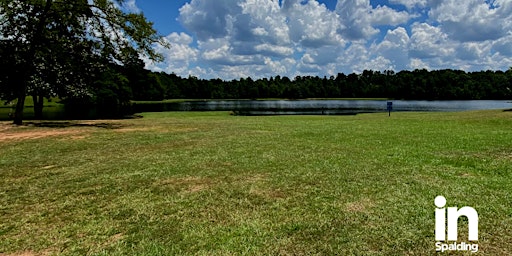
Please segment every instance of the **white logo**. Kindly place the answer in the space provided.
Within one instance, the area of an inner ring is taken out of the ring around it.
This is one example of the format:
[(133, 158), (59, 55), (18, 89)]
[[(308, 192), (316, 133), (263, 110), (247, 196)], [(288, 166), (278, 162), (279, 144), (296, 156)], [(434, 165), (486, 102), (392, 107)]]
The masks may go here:
[[(468, 241), (478, 241), (478, 213), (474, 208), (466, 206), (459, 209), (456, 207), (448, 207), (446, 212), (445, 206), (446, 204), (446, 199), (442, 195), (435, 198), (434, 204), (438, 207), (435, 211), (435, 229), (436, 251), (465, 251), (478, 252), (478, 243), (473, 244), (462, 242), (457, 244), (458, 234), (458, 220), (461, 216), (465, 216), (468, 220)], [(455, 241), (452, 243), (444, 243), (441, 241)]]

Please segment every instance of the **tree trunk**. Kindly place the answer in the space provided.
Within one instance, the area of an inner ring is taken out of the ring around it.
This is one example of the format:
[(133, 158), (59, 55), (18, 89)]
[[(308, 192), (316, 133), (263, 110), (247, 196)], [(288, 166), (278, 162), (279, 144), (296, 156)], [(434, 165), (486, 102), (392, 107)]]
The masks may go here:
[(38, 120), (42, 120), (43, 118), (43, 111), (44, 101), (44, 97), (40, 95), (32, 95), (34, 103), (34, 113), (35, 117), (34, 119)]
[(15, 112), (14, 119), (14, 124), (18, 125), (22, 125), (25, 99), (27, 95), (28, 81), (29, 77), (34, 74), (36, 68), (29, 64), (29, 60), (33, 58), (37, 50), (37, 47), (41, 45), (41, 41), (43, 37), (43, 34), (47, 20), (47, 16), (51, 9), (52, 3), (53, 5), (53, 0), (46, 0), (46, 4), (44, 10), (38, 23), (35, 29), (34, 36), (26, 54), (24, 59), (25, 63), (24, 65), (20, 65), (22, 70), (20, 74), (20, 88), (18, 92), (18, 99)]
[(24, 81), (21, 86), (18, 96), (16, 107), (14, 115), (14, 119), (13, 124), (20, 125), (22, 125), (23, 119), (24, 108), (26, 95), (26, 82)]

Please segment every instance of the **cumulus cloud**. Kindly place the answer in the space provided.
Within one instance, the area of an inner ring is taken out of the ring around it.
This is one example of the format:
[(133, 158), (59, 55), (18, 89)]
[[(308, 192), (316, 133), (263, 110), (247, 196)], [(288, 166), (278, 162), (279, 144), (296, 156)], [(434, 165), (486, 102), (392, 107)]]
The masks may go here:
[(393, 9), (386, 6), (378, 6), (378, 7), (372, 10), (371, 13), (371, 17), (372, 25), (390, 25), (394, 26), (397, 25), (404, 24), (409, 20), (411, 16), (407, 12), (403, 11), (398, 12)]
[(261, 53), (265, 55), (269, 55), (286, 56), (292, 55), (294, 53), (294, 49), (290, 47), (284, 46), (279, 46), (273, 45), (266, 43), (261, 44), (257, 45), (253, 48), (259, 53)]
[(190, 75), (189, 66), (197, 62), (199, 51), (192, 46), (193, 38), (189, 35), (185, 33), (178, 33), (174, 32), (163, 39), (170, 45), (169, 49), (159, 45), (154, 46), (156, 51), (164, 56), (165, 60), (163, 63), (156, 63), (146, 60), (146, 68), (158, 71), (164, 71), (170, 73), (174, 73), (185, 76)]
[(320, 4), (316, 1), (309, 1), (304, 4), (296, 0), (285, 0), (284, 6), (287, 6), (284, 9), (286, 16), (287, 23), (289, 27), (291, 39), (295, 42), (301, 44), (302, 46), (315, 48), (327, 45), (334, 45), (343, 44), (344, 42), (340, 35), (336, 32), (340, 25), (339, 19), (337, 14), (327, 9), (326, 5)]
[(409, 67), (412, 69), (425, 69), (430, 70), (431, 68), (427, 63), (420, 59), (416, 58), (412, 58), (410, 61), (410, 63)]
[(503, 56), (512, 56), (512, 35), (508, 35), (504, 37), (497, 40), (493, 42), (492, 46), (492, 50), (498, 53)]
[(342, 35), (350, 39), (365, 39), (376, 34), (380, 31), (371, 25), (371, 18), (369, 14), (371, 8), (369, 0), (338, 0), (336, 7), (336, 13), (339, 15), (342, 26), (339, 30)]
[(461, 1), (453, 0), (445, 0), (433, 8), (429, 13), (429, 17), (435, 20), (441, 24), (440, 26), (452, 39), (464, 42), (469, 41), (476, 41), (495, 40), (500, 38), (510, 31), (512, 25), (511, 6), (510, 1), (494, 1), (490, 3), (486, 1), (472, 0)]
[(231, 0), (217, 0), (213, 1), (203, 0), (193, 0), (189, 3), (187, 3), (179, 9), (180, 13), (179, 19), (185, 28), (197, 35), (200, 40), (207, 40), (211, 38), (220, 38), (226, 36), (232, 27), (232, 19), (236, 14), (241, 12), (241, 8)]
[[(279, 75), (293, 77), (297, 75), (335, 75), (339, 72), (361, 72), (366, 69), (382, 70), (391, 69), (396, 71), (419, 68), (435, 69), (450, 68), (471, 70), (490, 69), (508, 69), (512, 61), (512, 1), (504, 0), (485, 1), (481, 0), (458, 1), (454, 0), (388, 0), (389, 4), (371, 0), (337, 0), (335, 7), (330, 9), (324, 4), (325, 0), (190, 0), (180, 8), (178, 20), (187, 32), (170, 34), (166, 38), (172, 45), (171, 49), (156, 48), (166, 56), (166, 63), (148, 64), (149, 68), (185, 75), (193, 75), (206, 78), (236, 79), (242, 77), (266, 77)], [(127, 1), (135, 7), (135, 0)]]
[(228, 65), (232, 66), (241, 65), (246, 65), (262, 63), (262, 57), (258, 55), (252, 55), (244, 54), (246, 55), (236, 54), (233, 53), (233, 48), (230, 41), (226, 38), (221, 38), (217, 39), (210, 39), (203, 42), (199, 42), (199, 49), (202, 53), (201, 54), (202, 59), (217, 65)]
[(403, 67), (408, 65), (409, 59), (409, 52), (410, 38), (405, 28), (403, 27), (399, 27), (393, 30), (388, 30), (383, 40), (378, 44), (374, 45), (371, 49), (374, 55), (386, 59), (391, 66), (390, 70), (395, 70), (399, 67)]
[(388, 1), (392, 4), (396, 4), (405, 6), (406, 8), (410, 10), (416, 8), (423, 8), (427, 6), (427, 0), (390, 0)]
[(463, 60), (482, 60), (486, 58), (489, 55), (491, 47), (491, 44), (486, 42), (481, 43), (479, 42), (468, 42), (460, 45), (457, 49), (456, 55), (458, 59)]
[(383, 25), (397, 25), (405, 23), (410, 19), (410, 15), (404, 11), (397, 11), (386, 6), (378, 6), (374, 8), (370, 5), (370, 0), (338, 0), (336, 7), (336, 13), (339, 15), (342, 25), (340, 29), (341, 34), (350, 39), (367, 39), (380, 31), (374, 26)]
[(412, 25), (411, 31), (412, 29), (410, 52), (412, 57), (423, 59), (437, 57), (451, 56), (455, 51), (452, 43), (449, 39), (447, 34), (442, 31), (441, 28), (430, 25), (426, 23), (416, 23)]

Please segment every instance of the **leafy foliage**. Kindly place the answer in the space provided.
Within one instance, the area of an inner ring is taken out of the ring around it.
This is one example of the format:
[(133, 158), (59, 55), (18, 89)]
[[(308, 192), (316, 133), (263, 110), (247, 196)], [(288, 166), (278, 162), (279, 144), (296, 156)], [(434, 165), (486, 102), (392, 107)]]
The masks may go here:
[[(407, 99), (440, 100), (512, 99), (512, 69), (506, 72), (498, 71), (467, 72), (447, 69), (434, 71), (420, 70), (395, 72), (391, 71), (382, 72), (366, 70), (360, 74), (353, 73), (348, 75), (341, 73), (335, 76), (321, 78), (317, 76), (297, 76), (292, 80), (287, 77), (279, 76), (254, 80), (250, 78), (242, 78), (238, 80), (224, 81), (217, 79), (205, 80), (194, 77), (182, 78), (174, 74), (158, 73), (154, 72), (145, 74), (146, 79), (140, 78), (141, 83), (131, 81), (132, 90), (139, 90), (134, 99), (141, 100), (154, 100), (151, 88), (156, 88), (163, 91), (164, 98), (209, 99), (240, 99), (263, 98), (288, 98), (292, 99), (305, 98), (384, 98)], [(144, 76), (143, 72), (137, 72), (138, 76)]]
[(7, 100), (18, 99), (15, 123), (21, 124), (25, 95), (29, 95), (49, 97), (58, 96), (62, 98), (73, 97), (94, 96), (91, 87), (95, 79), (101, 78), (106, 68), (113, 63), (123, 63), (130, 59), (132, 53), (143, 54), (156, 61), (163, 57), (153, 51), (152, 45), (160, 41), (160, 37), (141, 13), (125, 13), (121, 8), (124, 1), (96, 0), (60, 1), (56, 0), (0, 0), (0, 9), (1, 53), (9, 53), (5, 60), (2, 60), (2, 67), (9, 66), (9, 73), (0, 75), (0, 96)]

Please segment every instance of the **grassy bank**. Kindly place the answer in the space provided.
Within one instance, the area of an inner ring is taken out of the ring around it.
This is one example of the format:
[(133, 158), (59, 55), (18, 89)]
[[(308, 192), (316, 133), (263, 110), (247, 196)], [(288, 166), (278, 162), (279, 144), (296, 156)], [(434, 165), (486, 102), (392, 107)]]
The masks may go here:
[[(387, 113), (350, 116), (289, 116), (251, 117), (229, 116), (226, 112), (202, 113), (146, 113), (142, 119), (127, 120), (32, 124), (24, 127), (13, 127), (7, 122), (0, 122), (0, 254), (52, 255), (197, 255), (268, 254), (299, 255), (303, 254), (337, 255), (428, 255), (434, 253), (434, 197), (444, 194), (449, 206), (473, 206), (480, 215), (479, 252), (484, 255), (506, 255), (512, 252), (512, 112), (479, 111), (451, 113), (395, 113), (388, 119)], [(460, 224), (460, 241), (467, 241), (467, 225)]]

